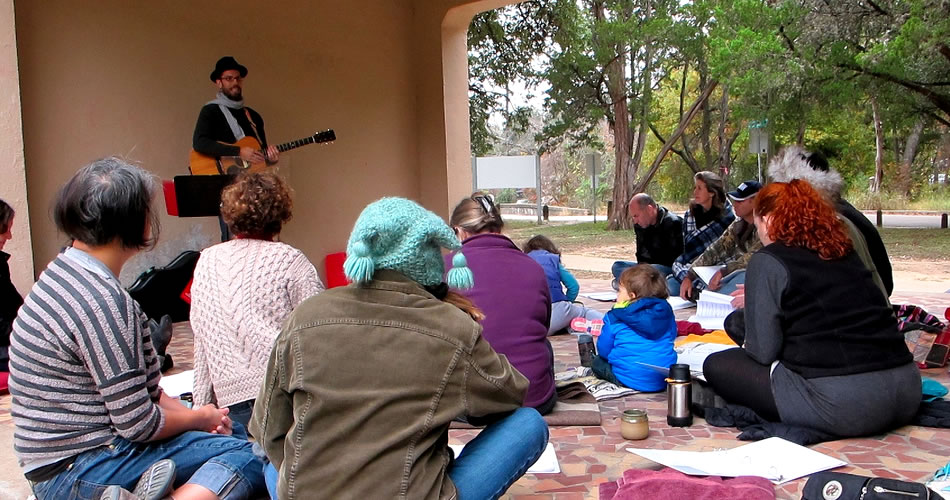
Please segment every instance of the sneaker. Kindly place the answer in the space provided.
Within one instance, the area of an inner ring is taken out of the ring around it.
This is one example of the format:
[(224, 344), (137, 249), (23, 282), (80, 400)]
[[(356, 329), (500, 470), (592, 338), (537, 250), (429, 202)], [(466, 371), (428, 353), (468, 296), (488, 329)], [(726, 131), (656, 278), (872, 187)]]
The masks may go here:
[(154, 463), (140, 478), (132, 493), (118, 485), (111, 485), (103, 491), (100, 500), (160, 500), (168, 498), (173, 488), (176, 475), (176, 465), (171, 459), (163, 459)]

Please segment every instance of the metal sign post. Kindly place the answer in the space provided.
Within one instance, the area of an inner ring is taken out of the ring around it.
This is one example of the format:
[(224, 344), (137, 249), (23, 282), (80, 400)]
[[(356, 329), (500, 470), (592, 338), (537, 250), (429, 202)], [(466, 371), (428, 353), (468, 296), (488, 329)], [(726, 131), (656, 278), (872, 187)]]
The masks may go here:
[(750, 153), (756, 154), (757, 159), (758, 177), (758, 181), (762, 183), (762, 177), (761, 154), (768, 154), (769, 145), (768, 119), (749, 122), (749, 147)]
[(585, 156), (585, 162), (587, 171), (591, 174), (592, 198), (593, 196), (592, 204), (593, 222), (597, 222), (596, 214), (597, 210), (597, 190), (599, 183), (598, 176), (600, 160), (599, 156), (593, 153), (590, 153)]

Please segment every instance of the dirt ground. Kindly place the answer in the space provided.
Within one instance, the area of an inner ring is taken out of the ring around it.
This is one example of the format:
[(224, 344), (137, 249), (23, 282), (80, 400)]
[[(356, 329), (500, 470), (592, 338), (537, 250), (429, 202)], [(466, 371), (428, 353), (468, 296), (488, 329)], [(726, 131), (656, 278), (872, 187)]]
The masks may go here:
[[(950, 261), (931, 261), (896, 259), (892, 259), (892, 267), (896, 290), (913, 290), (927, 292), (945, 292), (950, 291)], [(581, 255), (619, 260), (628, 259), (635, 254), (635, 244), (627, 245), (610, 245), (584, 248), (574, 250), (570, 253)], [(591, 273), (585, 277), (591, 278), (608, 277), (599, 275), (604, 273)]]

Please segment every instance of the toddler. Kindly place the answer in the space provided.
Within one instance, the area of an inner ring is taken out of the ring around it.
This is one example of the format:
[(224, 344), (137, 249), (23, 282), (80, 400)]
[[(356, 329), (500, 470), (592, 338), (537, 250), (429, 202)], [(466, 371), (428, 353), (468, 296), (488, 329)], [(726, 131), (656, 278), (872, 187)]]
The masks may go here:
[[(548, 335), (555, 334), (568, 326), (572, 319), (582, 317), (588, 320), (599, 320), (603, 318), (603, 313), (586, 307), (582, 304), (574, 302), (579, 292), (579, 286), (577, 281), (574, 277), (561, 263), (559, 251), (550, 239), (542, 235), (536, 235), (525, 243), (523, 250), (527, 255), (540, 264), (545, 274), (550, 292), (552, 304)], [(567, 291), (562, 286), (562, 282)]]
[(643, 364), (667, 368), (678, 360), (673, 346), (677, 331), (673, 310), (665, 298), (669, 296), (665, 278), (650, 264), (639, 264), (624, 271), (620, 276), (617, 304), (604, 316), (604, 325), (597, 344), (598, 354), (593, 360), (592, 368), (595, 375), (602, 379), (640, 391), (652, 392), (663, 390), (666, 386), (665, 375)]

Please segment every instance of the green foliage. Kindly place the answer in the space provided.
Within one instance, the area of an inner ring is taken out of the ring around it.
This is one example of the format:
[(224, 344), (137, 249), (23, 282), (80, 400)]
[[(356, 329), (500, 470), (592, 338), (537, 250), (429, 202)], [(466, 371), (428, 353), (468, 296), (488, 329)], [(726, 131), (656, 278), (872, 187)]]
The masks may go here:
[(517, 195), (514, 189), (510, 188), (506, 188), (500, 190), (495, 196), (495, 203), (515, 203), (517, 200)]

